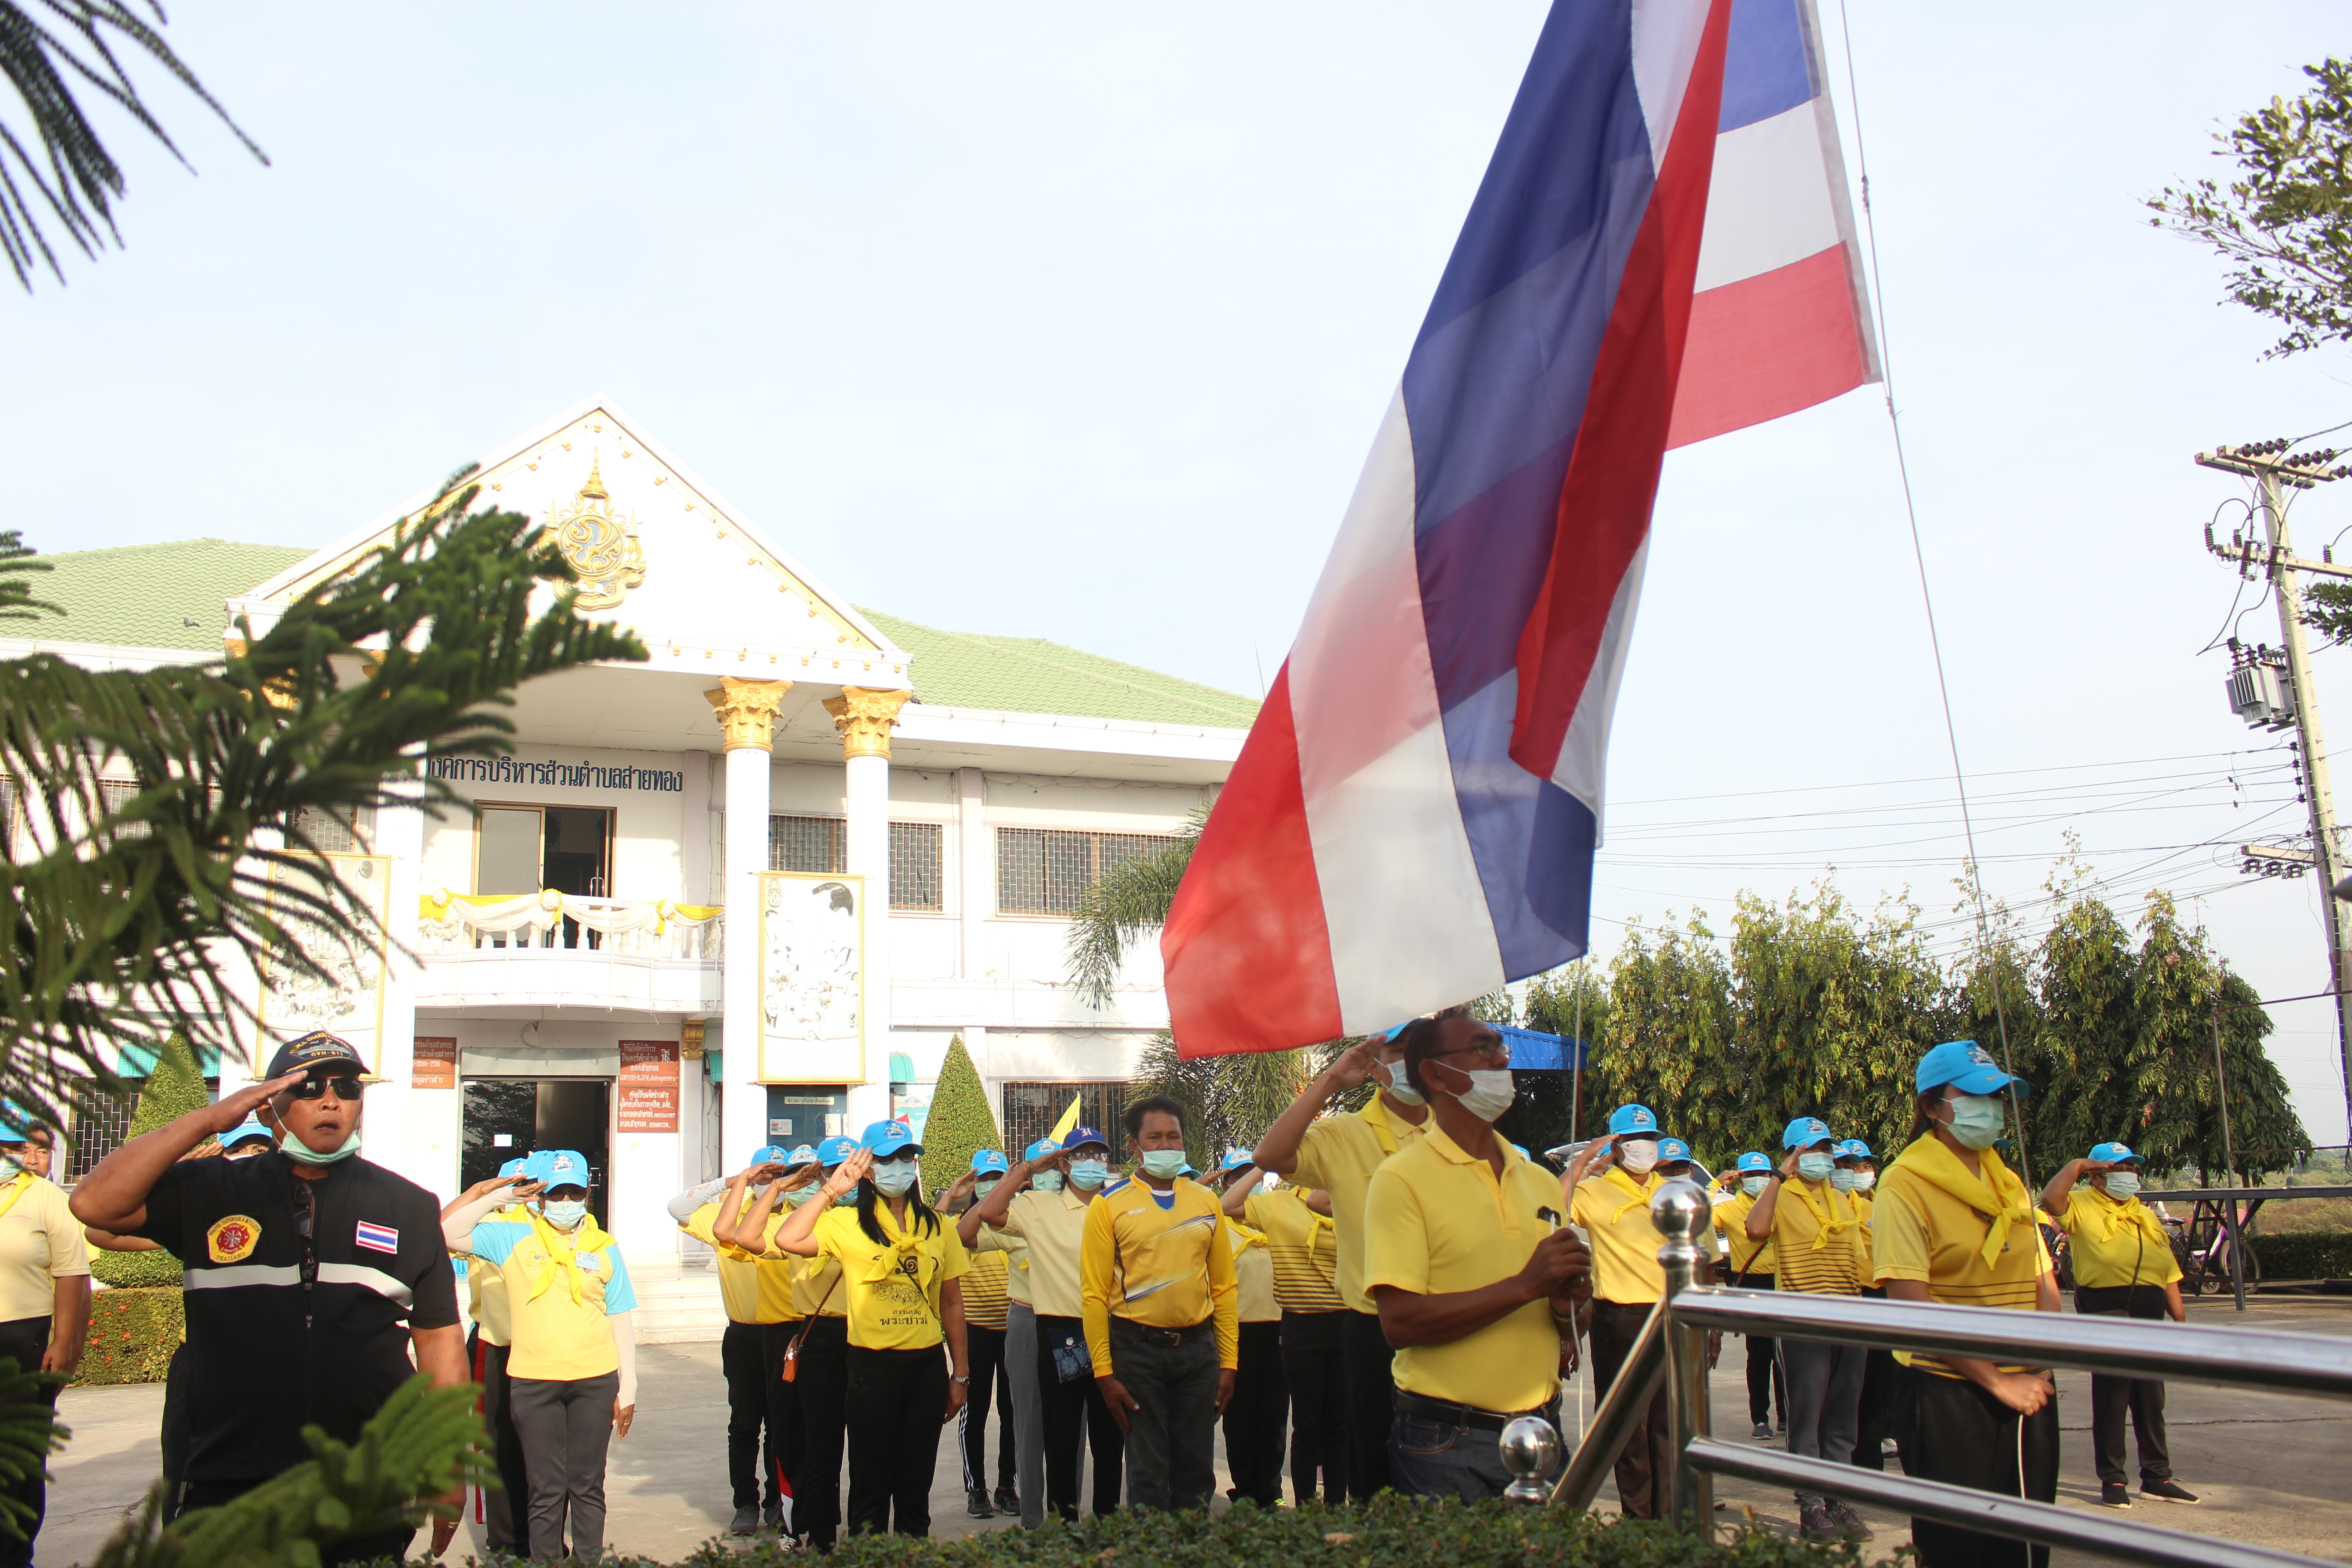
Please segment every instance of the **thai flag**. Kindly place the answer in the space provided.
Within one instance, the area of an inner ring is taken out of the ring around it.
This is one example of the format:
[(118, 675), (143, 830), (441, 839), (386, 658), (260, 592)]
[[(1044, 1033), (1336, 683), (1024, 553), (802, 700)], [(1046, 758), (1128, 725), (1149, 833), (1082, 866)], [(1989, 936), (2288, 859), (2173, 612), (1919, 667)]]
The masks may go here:
[(1606, 738), (1638, 600), (1652, 505), (1666, 448), (1780, 416), (1878, 378), (1812, 0), (1559, 0), (1553, 9), (1286, 659), (1196, 849), (1161, 940), (1173, 1032), (1186, 1057), (1275, 1048), (1367, 1032), (1571, 960), (1586, 951), (1592, 854), (1601, 837)]

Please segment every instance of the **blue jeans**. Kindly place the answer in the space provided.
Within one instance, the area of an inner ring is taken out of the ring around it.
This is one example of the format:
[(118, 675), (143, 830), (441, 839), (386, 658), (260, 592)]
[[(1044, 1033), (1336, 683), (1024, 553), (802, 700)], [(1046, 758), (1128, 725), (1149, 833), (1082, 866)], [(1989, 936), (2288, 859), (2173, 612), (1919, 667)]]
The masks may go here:
[[(1445, 1417), (1400, 1412), (1393, 1416), (1390, 1444), (1391, 1485), (1409, 1495), (1459, 1498), (1465, 1500), (1501, 1496), (1513, 1479), (1499, 1458), (1499, 1432), (1469, 1426)], [(1557, 1404), (1538, 1413), (1557, 1426)]]

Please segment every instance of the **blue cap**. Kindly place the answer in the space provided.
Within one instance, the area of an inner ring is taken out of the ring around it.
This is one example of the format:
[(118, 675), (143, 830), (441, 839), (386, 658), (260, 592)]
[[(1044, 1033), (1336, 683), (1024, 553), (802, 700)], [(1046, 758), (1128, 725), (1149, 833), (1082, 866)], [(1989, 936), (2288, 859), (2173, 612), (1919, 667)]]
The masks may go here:
[(1752, 1151), (1740, 1154), (1736, 1166), (1740, 1173), (1769, 1173), (1773, 1168), (1772, 1163), (1767, 1155), (1760, 1152)]
[(1089, 1143), (1101, 1145), (1108, 1151), (1110, 1145), (1099, 1130), (1085, 1126), (1078, 1126), (1074, 1128), (1061, 1147), (1072, 1150)]
[(1061, 1152), (1061, 1145), (1050, 1138), (1042, 1138), (1029, 1144), (1023, 1154), (1025, 1162), (1034, 1163)]
[(28, 1142), (28, 1137), (23, 1127), (26, 1113), (13, 1101), (0, 1102), (0, 1142), (12, 1143), (23, 1143)]
[(1783, 1150), (1806, 1149), (1818, 1142), (1832, 1140), (1830, 1129), (1823, 1121), (1816, 1117), (1801, 1116), (1790, 1121), (1784, 1129)]
[(1658, 1133), (1658, 1123), (1655, 1115), (1648, 1107), (1636, 1103), (1629, 1103), (1619, 1107), (1610, 1115), (1607, 1131), (1611, 1134), (1647, 1134), (1654, 1137)]
[(2119, 1142), (2108, 1142), (2097, 1144), (2090, 1152), (2088, 1157), (2091, 1161), (2112, 1163), (2137, 1163), (2140, 1157), (2126, 1145)]
[(1189, 1162), (1180, 1171), (1179, 1174), (1187, 1179), (1197, 1179), (1200, 1173), (1197, 1168)]
[(497, 1173), (499, 1177), (505, 1178), (526, 1173), (529, 1162), (527, 1157), (520, 1157), (506, 1161), (500, 1165)]
[(530, 1156), (525, 1170), (550, 1189), (564, 1186), (579, 1186), (584, 1190), (590, 1184), (590, 1167), (583, 1153), (570, 1150), (538, 1151)]
[(1659, 1162), (1687, 1161), (1692, 1159), (1690, 1146), (1683, 1140), (1668, 1137), (1659, 1139), (1658, 1156)]
[(757, 1149), (752, 1155), (749, 1164), (754, 1166), (766, 1163), (788, 1163), (791, 1159), (790, 1151), (782, 1145), (769, 1144)]
[(907, 1122), (892, 1120), (875, 1122), (866, 1127), (860, 1141), (863, 1147), (872, 1152), (877, 1160), (893, 1159), (910, 1150), (919, 1155), (922, 1151)]
[[(243, 1142), (257, 1138), (274, 1144), (277, 1141), (277, 1135), (256, 1117), (249, 1117), (220, 1139), (222, 1149), (232, 1149)], [(520, 1165), (520, 1162), (509, 1162), (509, 1164)], [(500, 1174), (510, 1173), (502, 1168)]]
[(824, 1139), (816, 1146), (817, 1160), (825, 1167), (837, 1166), (848, 1159), (860, 1147), (856, 1142), (844, 1136), (835, 1136)]
[(1008, 1163), (1002, 1152), (992, 1149), (982, 1149), (975, 1152), (971, 1157), (970, 1169), (975, 1173), (1003, 1173), (1008, 1171)]
[(1255, 1164), (1254, 1150), (1236, 1146), (1229, 1149), (1221, 1163), (1221, 1170), (1228, 1173)]
[(1874, 1155), (1866, 1142), (1859, 1139), (1850, 1139), (1838, 1145), (1833, 1152), (1841, 1157), (1874, 1160)]
[(819, 1158), (816, 1148), (806, 1143), (793, 1147), (787, 1157), (788, 1163), (796, 1167), (816, 1163)]
[(2029, 1085), (2002, 1071), (1991, 1056), (1973, 1040), (1955, 1040), (1936, 1045), (1922, 1058), (1915, 1073), (1915, 1091), (1923, 1094), (1948, 1085), (1968, 1094), (1990, 1095), (2013, 1085), (2020, 1095), (2029, 1092)]

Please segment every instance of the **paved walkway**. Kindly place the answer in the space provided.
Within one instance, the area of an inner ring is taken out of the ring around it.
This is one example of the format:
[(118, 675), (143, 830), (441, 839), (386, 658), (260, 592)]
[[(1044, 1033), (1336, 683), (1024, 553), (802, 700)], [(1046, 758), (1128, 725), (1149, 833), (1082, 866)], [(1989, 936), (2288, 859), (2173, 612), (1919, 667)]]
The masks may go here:
[[(2140, 1502), (2127, 1518), (2352, 1563), (2352, 1405), (2294, 1396), (2241, 1394), (2176, 1384), (2169, 1392), (2168, 1411), (2177, 1474), (2206, 1500), (2196, 1509)], [(640, 1413), (630, 1438), (615, 1445), (608, 1473), (609, 1544), (620, 1551), (675, 1562), (725, 1529), (730, 1511), (724, 1474), (724, 1401), (715, 1343), (640, 1347)], [(161, 1385), (67, 1390), (59, 1406), (75, 1436), (55, 1464), (47, 1523), (37, 1545), (39, 1568), (87, 1563), (156, 1473)], [(2192, 1302), (2192, 1321), (2352, 1336), (2352, 1300), (2263, 1298), (2242, 1320), (2224, 1304)], [(2100, 1513), (2088, 1440), (2088, 1377), (2066, 1373), (2060, 1379), (2064, 1449), (2060, 1501)], [(1009, 1526), (1010, 1521), (968, 1521), (951, 1432), (944, 1434), (932, 1498), (935, 1533), (945, 1538)], [(1720, 1483), (1717, 1496), (1730, 1510), (1747, 1509), (1769, 1530), (1794, 1530), (1792, 1500), (1741, 1482)], [(1745, 1414), (1742, 1348), (1733, 1340), (1713, 1381), (1713, 1409), (1731, 1419)], [(1865, 1510), (1878, 1534), (1868, 1552), (1876, 1563), (1908, 1542), (1907, 1521)], [(481, 1548), (478, 1534), (469, 1523), (448, 1554), (453, 1563)], [(2083, 1568), (2093, 1560), (2057, 1553), (2056, 1568)], [(1613, 1512), (1613, 1487), (1603, 1486), (1602, 1512)]]

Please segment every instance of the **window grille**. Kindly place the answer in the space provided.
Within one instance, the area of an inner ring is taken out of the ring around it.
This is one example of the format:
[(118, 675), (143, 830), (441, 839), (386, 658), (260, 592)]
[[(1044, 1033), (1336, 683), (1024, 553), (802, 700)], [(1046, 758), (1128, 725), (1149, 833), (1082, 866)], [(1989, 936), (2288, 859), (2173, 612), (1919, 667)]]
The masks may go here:
[[(110, 815), (128, 806), (140, 787), (134, 781), (100, 781), (100, 805), (102, 812)], [(123, 824), (114, 830), (116, 837), (127, 838), (147, 837), (150, 831), (150, 825), (142, 821)]]
[(360, 836), (373, 837), (373, 808), (363, 806), (358, 810), (356, 825), (359, 834), (331, 813), (314, 807), (304, 807), (298, 813), (295, 826), (306, 835), (312, 847), (322, 853), (354, 853), (365, 850)]
[(1082, 1081), (1078, 1082), (1008, 1082), (1002, 1087), (1002, 1124), (1008, 1142), (1007, 1159), (1016, 1158), (1029, 1144), (1047, 1135), (1066, 1112), (1075, 1093), (1081, 1106), (1076, 1123), (1100, 1131), (1111, 1146), (1115, 1161), (1123, 1154), (1126, 1143), (1122, 1120), (1130, 1086), (1126, 1081)]
[(942, 910), (942, 832), (939, 823), (893, 823), (889, 825), (890, 907), (895, 910), (935, 911)]
[(103, 1094), (92, 1084), (78, 1090), (72, 1098), (69, 1119), (70, 1152), (60, 1184), (69, 1185), (79, 1181), (127, 1139), (144, 1084), (144, 1079), (127, 1079), (125, 1091), (118, 1097)]
[(769, 820), (769, 868), (772, 870), (834, 875), (845, 873), (845, 822), (839, 818), (772, 815)]
[(998, 909), (1001, 913), (1065, 915), (1076, 911), (1086, 890), (1104, 875), (1129, 862), (1159, 853), (1174, 840), (1166, 836), (1100, 833), (1006, 827), (997, 829)]

